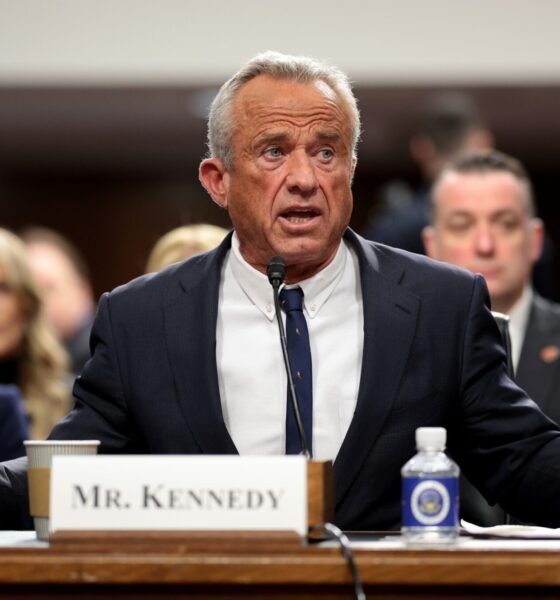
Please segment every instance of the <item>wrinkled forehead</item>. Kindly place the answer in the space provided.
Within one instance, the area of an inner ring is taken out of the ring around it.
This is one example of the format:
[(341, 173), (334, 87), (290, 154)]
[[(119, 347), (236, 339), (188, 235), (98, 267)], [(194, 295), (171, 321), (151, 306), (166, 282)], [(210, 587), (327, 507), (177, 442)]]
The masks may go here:
[(308, 113), (318, 112), (326, 120), (332, 120), (350, 130), (351, 122), (349, 111), (345, 104), (333, 88), (323, 80), (305, 82), (265, 75), (259, 75), (243, 85), (238, 92), (233, 103), (233, 124), (238, 126), (248, 122), (253, 123), (256, 119), (267, 120), (281, 119), (283, 116), (290, 117), (304, 116)]

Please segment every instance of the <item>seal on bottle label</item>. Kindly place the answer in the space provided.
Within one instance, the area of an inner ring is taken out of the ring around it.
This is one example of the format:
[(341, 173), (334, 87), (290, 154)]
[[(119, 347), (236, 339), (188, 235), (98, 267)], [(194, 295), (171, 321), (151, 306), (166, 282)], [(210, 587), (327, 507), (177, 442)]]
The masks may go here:
[(446, 527), (455, 527), (458, 523), (458, 499), (457, 478), (438, 478), (431, 479), (411, 477), (403, 479), (403, 525), (407, 527), (437, 526)]

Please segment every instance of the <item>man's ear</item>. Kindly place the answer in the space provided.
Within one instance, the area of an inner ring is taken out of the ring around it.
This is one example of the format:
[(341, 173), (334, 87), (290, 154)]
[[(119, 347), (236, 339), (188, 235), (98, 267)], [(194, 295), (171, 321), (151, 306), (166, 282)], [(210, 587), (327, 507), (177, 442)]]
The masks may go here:
[(426, 253), (429, 257), (437, 259), (437, 255), (435, 245), (435, 232), (433, 226), (425, 226), (422, 231), (422, 239)]
[(229, 174), (220, 159), (210, 158), (202, 161), (199, 168), (199, 180), (211, 197), (214, 202), (224, 209), (228, 209)]

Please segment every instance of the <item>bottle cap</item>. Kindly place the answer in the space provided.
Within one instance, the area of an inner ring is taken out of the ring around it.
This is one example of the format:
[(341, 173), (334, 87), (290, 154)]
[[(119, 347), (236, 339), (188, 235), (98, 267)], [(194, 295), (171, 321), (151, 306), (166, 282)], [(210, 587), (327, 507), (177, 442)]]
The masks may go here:
[(442, 451), (445, 449), (446, 439), (446, 429), (442, 427), (421, 427), (416, 429), (416, 446), (418, 450), (423, 451), (431, 450), (434, 451)]

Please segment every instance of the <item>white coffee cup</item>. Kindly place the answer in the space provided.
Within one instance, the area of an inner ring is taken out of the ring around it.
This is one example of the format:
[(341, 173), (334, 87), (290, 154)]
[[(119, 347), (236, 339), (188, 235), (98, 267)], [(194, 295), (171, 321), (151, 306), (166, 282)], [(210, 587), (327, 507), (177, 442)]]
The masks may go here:
[(33, 518), (37, 538), (41, 540), (48, 540), (49, 534), (50, 494), (50, 477), (52, 461), (52, 457), (56, 455), (95, 455), (101, 442), (97, 440), (29, 440), (24, 442), (28, 459), (28, 478), (30, 513)]

